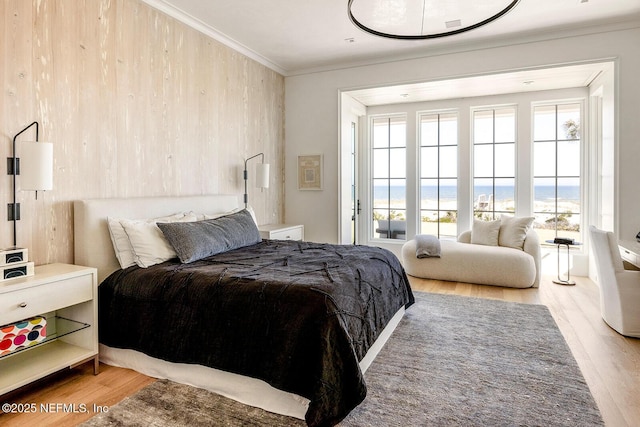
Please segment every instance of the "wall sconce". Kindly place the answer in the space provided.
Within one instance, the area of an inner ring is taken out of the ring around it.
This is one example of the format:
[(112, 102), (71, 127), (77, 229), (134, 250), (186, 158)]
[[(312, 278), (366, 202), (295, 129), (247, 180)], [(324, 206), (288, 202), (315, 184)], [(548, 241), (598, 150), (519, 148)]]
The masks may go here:
[[(13, 176), (13, 203), (8, 204), (8, 220), (13, 222), (13, 246), (17, 247), (16, 230), (16, 221), (20, 219), (20, 205), (16, 200), (16, 176), (20, 174), (20, 190), (27, 191), (36, 191), (36, 200), (37, 198), (37, 191), (52, 190), (53, 186), (53, 144), (44, 142), (38, 142), (39, 138), (39, 123), (35, 121), (23, 129), (13, 138), (13, 157), (7, 159), (7, 164), (8, 174)], [(35, 142), (21, 142), (17, 150), (16, 143), (17, 137), (35, 125), (36, 129), (36, 135)]]
[(244, 185), (245, 189), (244, 194), (244, 200), (245, 208), (248, 207), (247, 180), (248, 182), (247, 162), (252, 159), (261, 156), (262, 158), (262, 162), (256, 165), (256, 179), (255, 186), (262, 189), (269, 187), (269, 164), (264, 163), (264, 153), (259, 153), (245, 160), (244, 165)]

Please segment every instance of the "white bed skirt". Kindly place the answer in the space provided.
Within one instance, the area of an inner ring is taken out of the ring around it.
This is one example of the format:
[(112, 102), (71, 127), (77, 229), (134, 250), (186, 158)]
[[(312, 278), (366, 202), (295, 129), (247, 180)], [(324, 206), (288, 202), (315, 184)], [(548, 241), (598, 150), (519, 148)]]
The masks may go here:
[[(209, 390), (247, 405), (257, 407), (272, 412), (304, 420), (310, 400), (298, 395), (280, 390), (273, 387), (261, 380), (224, 371), (199, 365), (178, 363), (174, 363), (150, 357), (138, 351), (113, 348), (100, 344), (100, 361), (108, 365), (132, 369), (136, 371), (155, 378), (168, 379), (177, 382)], [(404, 306), (395, 314), (376, 341), (371, 347), (360, 363), (360, 368), (364, 374), (393, 332), (404, 315), (405, 311)]]

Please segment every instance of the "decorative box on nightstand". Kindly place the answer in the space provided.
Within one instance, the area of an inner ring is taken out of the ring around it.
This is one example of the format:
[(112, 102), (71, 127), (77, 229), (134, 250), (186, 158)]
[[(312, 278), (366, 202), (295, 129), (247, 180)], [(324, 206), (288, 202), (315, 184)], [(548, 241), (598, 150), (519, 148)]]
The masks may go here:
[(25, 248), (20, 248), (14, 247), (11, 248), (0, 250), (0, 281), (26, 276), (30, 276), (34, 274), (34, 263), (28, 261), (28, 250)]
[(263, 239), (286, 240), (293, 240), (304, 241), (304, 225), (275, 224), (266, 224), (258, 227), (260, 235)]
[(98, 373), (97, 290), (97, 269), (65, 264), (49, 264), (35, 267), (35, 273), (30, 276), (20, 277), (0, 282), (0, 326), (24, 323), (28, 318), (41, 317), (46, 318), (46, 337), (38, 342), (4, 355), (0, 356), (0, 395), (60, 370), (78, 365), (90, 360), (94, 361), (94, 373)]

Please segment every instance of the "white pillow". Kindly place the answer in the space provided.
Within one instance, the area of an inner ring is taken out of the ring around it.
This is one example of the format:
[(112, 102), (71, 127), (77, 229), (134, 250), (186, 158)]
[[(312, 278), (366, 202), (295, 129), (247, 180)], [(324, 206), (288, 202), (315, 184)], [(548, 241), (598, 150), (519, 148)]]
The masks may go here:
[[(123, 269), (136, 264), (135, 259), (135, 254), (128, 237), (121, 223), (122, 219), (109, 217), (107, 218), (110, 235), (116, 256), (122, 269)], [(156, 222), (154, 221), (170, 222), (182, 219), (186, 215), (183, 213), (177, 213), (169, 216), (152, 219), (144, 219), (138, 221)]]
[(132, 246), (136, 264), (141, 267), (145, 268), (177, 257), (177, 255), (158, 227), (155, 222), (124, 220), (120, 220)]
[(498, 244), (501, 246), (509, 247), (519, 249), (523, 249), (527, 233), (531, 227), (535, 217), (522, 217), (518, 218), (506, 215), (501, 215), (501, 223)]
[(242, 209), (235, 209), (233, 210), (228, 212), (211, 214), (202, 214), (203, 220), (208, 220), (220, 218), (224, 216), (227, 216), (240, 211)]
[(474, 219), (471, 235), (471, 243), (476, 244), (492, 246), (498, 246), (498, 241), (501, 222), (500, 219), (492, 221), (485, 221)]
[[(150, 219), (132, 220), (107, 217), (110, 234), (116, 255), (122, 269), (137, 264), (141, 266), (149, 262), (149, 258), (153, 258), (152, 251), (144, 248), (146, 239), (141, 234), (143, 227), (138, 225), (147, 223), (154, 226), (147, 229), (147, 234), (153, 236), (155, 231), (153, 227), (161, 234), (160, 230), (155, 226), (156, 222), (183, 222), (196, 221), (197, 219), (194, 213), (177, 213), (172, 215)], [(135, 235), (135, 242), (143, 246), (139, 248), (142, 255), (142, 260), (137, 254), (129, 236), (122, 222), (127, 222)], [(163, 235), (160, 237), (166, 242)], [(161, 248), (163, 242), (159, 242)], [(139, 230), (133, 229), (137, 227)]]
[(257, 227), (258, 225), (257, 219), (255, 213), (253, 209), (249, 204), (246, 208), (247, 210), (250, 214), (253, 220), (256, 225)]

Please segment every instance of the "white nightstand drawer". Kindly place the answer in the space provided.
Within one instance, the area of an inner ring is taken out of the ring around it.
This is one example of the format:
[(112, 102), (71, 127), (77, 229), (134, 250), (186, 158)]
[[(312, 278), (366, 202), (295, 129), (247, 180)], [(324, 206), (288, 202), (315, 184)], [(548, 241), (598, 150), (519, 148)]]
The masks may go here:
[(258, 227), (259, 229), (260, 235), (263, 239), (286, 240), (295, 240), (300, 241), (304, 240), (304, 225), (280, 224), (266, 224)]
[(620, 252), (622, 259), (627, 261), (635, 265), (638, 261), (636, 255), (626, 249), (620, 248)]
[(84, 275), (59, 281), (55, 281), (11, 292), (4, 293), (0, 299), (0, 326), (13, 322), (21, 320), (40, 314), (52, 311), (93, 299), (93, 275)]
[(283, 240), (302, 240), (302, 232), (301, 228), (290, 228), (292, 229), (270, 232), (270, 239)]

